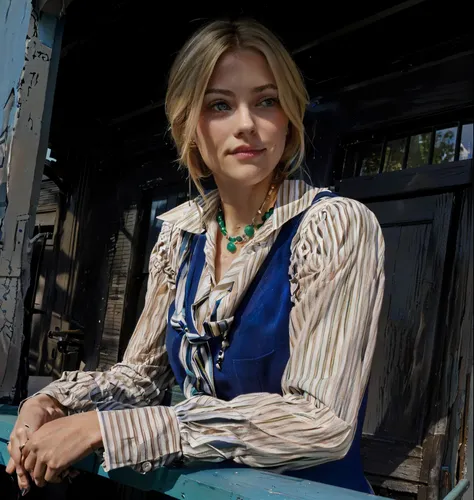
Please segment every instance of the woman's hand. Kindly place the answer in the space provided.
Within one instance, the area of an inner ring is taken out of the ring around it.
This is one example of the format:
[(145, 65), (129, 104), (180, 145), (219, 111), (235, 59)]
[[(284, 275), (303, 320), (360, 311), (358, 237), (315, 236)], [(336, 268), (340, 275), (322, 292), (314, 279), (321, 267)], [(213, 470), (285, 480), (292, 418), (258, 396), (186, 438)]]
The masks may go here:
[(7, 447), (11, 458), (8, 463), (6, 469), (6, 473), (13, 474), (16, 469), (18, 484), (23, 496), (28, 491), (30, 486), (28, 476), (22, 464), (22, 456), (21, 449), (27, 442), (35, 431), (42, 427), (44, 424), (65, 416), (65, 409), (54, 399), (46, 395), (41, 394), (26, 401), (23, 405), (16, 421), (16, 423), (10, 436), (10, 440)]
[(77, 414), (44, 424), (41, 428), (32, 434), (22, 450), (23, 466), (29, 473), (39, 487), (44, 486), (46, 482), (58, 482), (61, 478), (61, 474), (72, 465), (102, 446), (102, 440), (98, 416), (96, 410)]

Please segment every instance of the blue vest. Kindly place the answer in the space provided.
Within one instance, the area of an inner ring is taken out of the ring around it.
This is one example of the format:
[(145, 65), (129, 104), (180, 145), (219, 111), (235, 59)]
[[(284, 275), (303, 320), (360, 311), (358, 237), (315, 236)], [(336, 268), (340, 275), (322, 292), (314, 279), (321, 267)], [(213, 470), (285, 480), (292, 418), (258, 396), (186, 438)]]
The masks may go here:
[[(241, 394), (262, 392), (282, 394), (281, 379), (289, 358), (289, 317), (292, 306), (288, 271), (291, 257), (290, 246), (304, 213), (293, 218), (283, 225), (276, 240), (235, 312), (232, 326), (228, 336), (230, 341), (221, 370), (214, 369), (215, 389), (218, 399), (229, 400)], [(357, 430), (349, 452), (343, 459), (301, 470), (287, 471), (285, 475), (311, 480), (368, 493), (374, 493), (364, 476), (360, 453), (360, 443), (367, 399), (367, 393), (359, 411)], [(205, 261), (204, 248), (207, 235), (201, 234), (193, 237), (185, 299), (186, 321), (188, 328), (193, 324), (190, 314)], [(178, 383), (182, 389), (185, 376), (185, 371), (179, 359), (179, 350), (182, 334), (174, 329), (168, 320), (166, 344), (170, 364)], [(220, 348), (221, 338), (217, 337), (209, 341), (214, 363)], [(323, 197), (336, 195), (328, 191), (319, 193), (313, 200), (313, 204)], [(221, 463), (217, 467), (239, 467), (233, 461)], [(169, 319), (175, 311), (172, 303), (169, 313)]]

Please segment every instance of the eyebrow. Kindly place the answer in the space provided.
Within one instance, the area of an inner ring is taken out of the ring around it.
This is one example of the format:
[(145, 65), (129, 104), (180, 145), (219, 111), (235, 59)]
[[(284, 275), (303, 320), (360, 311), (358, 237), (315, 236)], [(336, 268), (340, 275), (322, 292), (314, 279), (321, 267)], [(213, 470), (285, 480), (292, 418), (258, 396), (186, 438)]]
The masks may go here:
[[(226, 89), (216, 88), (210, 88), (206, 90), (205, 94), (220, 94), (230, 96), (234, 96), (234, 93), (231, 91)], [(269, 89), (278, 90), (277, 86), (271, 83), (256, 87), (252, 89), (252, 92), (257, 93), (259, 93), (265, 90)]]

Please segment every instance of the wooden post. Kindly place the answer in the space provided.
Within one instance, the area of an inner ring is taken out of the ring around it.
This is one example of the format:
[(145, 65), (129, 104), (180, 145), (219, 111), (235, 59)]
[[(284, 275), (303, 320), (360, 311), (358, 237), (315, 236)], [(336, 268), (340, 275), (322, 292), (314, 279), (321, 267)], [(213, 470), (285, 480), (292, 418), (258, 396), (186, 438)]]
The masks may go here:
[[(30, 240), (32, 236), (44, 165), (47, 152), (47, 145), (62, 32), (62, 23), (57, 16), (32, 10), (29, 0), (22, 0), (23, 14), (30, 18), (28, 33), (26, 37), (23, 72), (19, 77), (16, 91), (17, 103), (14, 125), (11, 129), (8, 151), (5, 157), (4, 167), (8, 174), (8, 178), (3, 180), (7, 187), (7, 195), (4, 201), (6, 208), (3, 218), (0, 222), (1, 231), (0, 242), (0, 400), (6, 402), (14, 399), (23, 337), (24, 297), (29, 285), (30, 251)], [(17, 9), (20, 2), (12, 2)], [(6, 57), (14, 56), (7, 53)]]

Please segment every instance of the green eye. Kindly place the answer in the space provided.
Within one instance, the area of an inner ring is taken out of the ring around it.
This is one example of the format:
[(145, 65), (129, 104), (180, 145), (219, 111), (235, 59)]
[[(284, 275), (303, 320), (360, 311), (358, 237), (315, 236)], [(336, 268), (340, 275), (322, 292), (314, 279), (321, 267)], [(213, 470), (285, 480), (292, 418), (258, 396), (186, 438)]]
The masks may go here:
[(230, 110), (230, 106), (226, 103), (223, 101), (217, 101), (219, 102), (215, 102), (210, 105), (210, 108), (216, 111), (226, 111)]
[(259, 103), (260, 106), (265, 107), (272, 107), (279, 103), (277, 98), (266, 98)]

